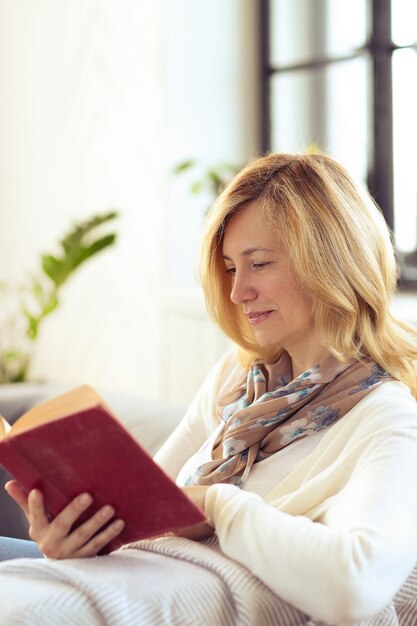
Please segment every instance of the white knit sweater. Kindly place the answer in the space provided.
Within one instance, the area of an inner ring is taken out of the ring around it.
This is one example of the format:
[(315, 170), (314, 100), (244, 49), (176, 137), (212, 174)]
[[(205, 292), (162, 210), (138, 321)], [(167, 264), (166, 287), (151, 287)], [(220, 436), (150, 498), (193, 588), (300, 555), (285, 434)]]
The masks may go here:
[[(223, 552), (251, 570), (281, 597), (309, 615), (332, 624), (349, 624), (375, 614), (391, 600), (417, 562), (417, 490), (414, 483), (417, 477), (417, 404), (406, 387), (399, 383), (386, 382), (373, 390), (317, 440), (317, 445), (304, 452), (289, 472), (282, 472), (281, 452), (276, 453), (277, 475), (271, 463), (269, 472), (280, 477), (270, 491), (261, 497), (256, 492), (256, 481), (242, 490), (232, 485), (220, 484), (211, 486), (206, 493), (205, 512), (215, 526)], [(155, 458), (171, 476), (176, 477), (184, 464), (198, 449), (218, 425), (219, 419), (216, 413), (216, 398), (235, 381), (241, 370), (233, 353), (227, 353), (210, 373), (182, 422)]]

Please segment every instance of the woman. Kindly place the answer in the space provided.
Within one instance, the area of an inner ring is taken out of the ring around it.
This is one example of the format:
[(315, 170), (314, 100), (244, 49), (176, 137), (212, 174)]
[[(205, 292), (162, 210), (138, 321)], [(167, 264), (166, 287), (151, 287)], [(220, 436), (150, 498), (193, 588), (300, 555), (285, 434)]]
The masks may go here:
[[(209, 523), (180, 535), (202, 540), (215, 529), (221, 553), (252, 571), (267, 588), (299, 611), (295, 624), (307, 623), (308, 616), (336, 624), (357, 622), (379, 612), (393, 598), (417, 563), (417, 492), (407, 486), (417, 471), (417, 333), (391, 316), (390, 303), (396, 281), (396, 266), (388, 229), (377, 207), (334, 160), (322, 154), (296, 155), (271, 154), (248, 165), (221, 195), (209, 214), (202, 246), (202, 280), (209, 313), (239, 348), (225, 355), (208, 376), (184, 419), (155, 458), (206, 512)], [(47, 556), (54, 559), (93, 556), (118, 532), (117, 521), (91, 538), (114, 513), (110, 508), (85, 523), (81, 530), (69, 531), (73, 522), (91, 500), (87, 493), (73, 501), (53, 522), (47, 519), (40, 492), (25, 495), (16, 482), (10, 482), (7, 489), (28, 515), (32, 537)], [(0, 566), (0, 587), (11, 566), (7, 563)]]

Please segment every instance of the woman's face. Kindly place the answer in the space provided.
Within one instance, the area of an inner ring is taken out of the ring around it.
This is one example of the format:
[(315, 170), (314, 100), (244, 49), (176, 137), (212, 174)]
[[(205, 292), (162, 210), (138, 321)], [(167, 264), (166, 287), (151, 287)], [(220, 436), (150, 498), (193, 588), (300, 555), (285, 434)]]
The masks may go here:
[(274, 231), (263, 223), (257, 201), (253, 201), (240, 210), (231, 220), (226, 229), (223, 244), (223, 254), (226, 272), (230, 277), (231, 300), (236, 304), (241, 306), (253, 330), (256, 341), (261, 345), (266, 346), (275, 344), (287, 350), (292, 355), (307, 347), (310, 338), (315, 336), (312, 314), (311, 301), (299, 285), (292, 270), (290, 257)]

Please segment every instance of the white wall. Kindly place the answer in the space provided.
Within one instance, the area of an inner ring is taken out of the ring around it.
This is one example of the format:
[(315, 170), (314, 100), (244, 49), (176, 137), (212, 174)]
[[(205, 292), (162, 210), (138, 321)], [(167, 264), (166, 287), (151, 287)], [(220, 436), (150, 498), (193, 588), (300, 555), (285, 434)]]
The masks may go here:
[(206, 168), (223, 161), (239, 163), (258, 154), (260, 133), (259, 124), (259, 101), (260, 95), (258, 69), (260, 62), (258, 55), (257, 4), (249, 0), (182, 0), (178, 2), (164, 1), (164, 60), (167, 114), (167, 157), (171, 168), (188, 157), (198, 161), (197, 170), (181, 176), (168, 178), (169, 227), (167, 243), (171, 259), (170, 270), (170, 282), (184, 286), (194, 284), (193, 266), (189, 261), (194, 255), (203, 214), (210, 202), (210, 196), (193, 197), (189, 192), (190, 183), (197, 179)]
[[(133, 390), (183, 403), (188, 402), (210, 366), (227, 345), (207, 321), (191, 269), (204, 209), (198, 197), (191, 203), (186, 180), (169, 176), (174, 163), (194, 156), (203, 164), (225, 159), (242, 161), (257, 153), (256, 23), (255, 4), (249, 0), (155, 0), (148, 2), (129, 0), (0, 0), (0, 280), (18, 281), (38, 267), (38, 254), (51, 251), (71, 222), (111, 208), (120, 209), (118, 246), (87, 264), (63, 291), (61, 307), (44, 323), (33, 361), (32, 377), (76, 384), (84, 382), (114, 390)], [(208, 338), (204, 350), (192, 339), (197, 333)]]
[(167, 124), (167, 156), (170, 172), (177, 163), (192, 157), (198, 164), (197, 170), (185, 175), (167, 177), (167, 223), (165, 246), (167, 261), (165, 265), (165, 288), (162, 295), (162, 345), (166, 356), (162, 370), (162, 387), (167, 397), (186, 402), (190, 395), (189, 389), (195, 390), (203, 380), (204, 374), (230, 345), (207, 320), (201, 293), (197, 286), (194, 260), (196, 256), (204, 214), (211, 200), (210, 195), (192, 196), (189, 191), (190, 185), (208, 167), (223, 161), (241, 163), (259, 154), (259, 74), (257, 4), (250, 0), (182, 0), (178, 2), (164, 1), (164, 59)]

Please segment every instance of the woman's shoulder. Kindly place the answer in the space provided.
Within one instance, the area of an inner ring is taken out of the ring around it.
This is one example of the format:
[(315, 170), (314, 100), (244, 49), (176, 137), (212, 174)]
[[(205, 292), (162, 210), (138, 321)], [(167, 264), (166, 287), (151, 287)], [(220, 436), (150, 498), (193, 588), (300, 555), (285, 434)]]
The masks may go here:
[(387, 381), (375, 387), (350, 410), (342, 421), (345, 427), (349, 427), (362, 432), (367, 431), (375, 433), (379, 431), (389, 431), (401, 429), (411, 429), (417, 431), (417, 402), (406, 385), (397, 381)]
[(412, 394), (410, 389), (405, 384), (395, 380), (388, 380), (377, 385), (361, 400), (359, 404), (366, 405), (366, 404), (391, 408), (407, 408), (414, 412), (417, 414), (417, 403), (416, 399)]

